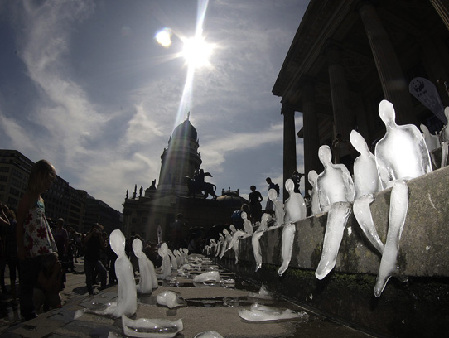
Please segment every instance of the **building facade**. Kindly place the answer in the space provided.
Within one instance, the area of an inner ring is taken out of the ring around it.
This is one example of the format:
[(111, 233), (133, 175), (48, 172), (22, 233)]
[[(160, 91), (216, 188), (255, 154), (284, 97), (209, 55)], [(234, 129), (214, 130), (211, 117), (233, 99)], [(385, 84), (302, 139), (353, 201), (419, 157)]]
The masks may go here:
[(297, 134), (304, 142), (304, 155), (305, 175), (311, 170), (321, 171), (322, 167), (317, 155), (319, 146), (326, 144), (333, 147), (334, 161), (346, 164), (352, 171), (352, 161), (356, 155), (349, 142), (349, 134), (352, 129), (358, 130), (366, 140), (368, 145), (372, 145), (386, 133), (378, 114), (378, 104), (384, 98), (393, 103), (396, 113), (396, 123), (401, 124), (412, 123), (418, 126), (423, 122), (432, 133), (442, 128), (442, 122), (409, 92), (409, 83), (418, 76), (428, 79), (436, 86), (444, 106), (449, 106), (449, 98), (442, 82), (449, 79), (449, 28), (448, 2), (441, 0), (351, 0), (345, 1), (311, 0), (296, 33), (273, 88), (273, 94), (281, 97), (284, 126), (284, 146), (283, 175), (285, 181), (297, 167), (296, 156), (296, 131), (294, 125), (295, 111), (303, 114), (303, 127)]
[[(66, 181), (59, 176), (57, 176), (50, 189), (46, 192), (42, 196), (45, 201), (47, 218), (54, 221), (60, 218), (64, 219), (66, 225), (69, 225), (79, 232), (87, 232), (93, 224), (97, 222), (103, 224), (107, 232), (111, 232), (114, 228), (121, 228), (122, 222), (122, 216), (120, 212), (113, 209), (102, 201), (95, 199), (85, 191), (75, 189)], [(18, 204), (27, 187), (28, 179), (33, 162), (17, 150), (12, 150), (0, 149), (0, 201), (12, 209), (17, 210)]]

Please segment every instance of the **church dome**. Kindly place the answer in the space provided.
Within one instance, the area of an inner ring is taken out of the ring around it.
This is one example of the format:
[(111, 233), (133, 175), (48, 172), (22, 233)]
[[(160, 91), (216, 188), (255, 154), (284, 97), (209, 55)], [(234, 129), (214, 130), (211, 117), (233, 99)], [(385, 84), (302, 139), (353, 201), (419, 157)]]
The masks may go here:
[(192, 125), (189, 119), (189, 114), (186, 120), (177, 126), (174, 130), (172, 134), (172, 139), (191, 139), (192, 141), (196, 141), (197, 139), (197, 132), (196, 128)]

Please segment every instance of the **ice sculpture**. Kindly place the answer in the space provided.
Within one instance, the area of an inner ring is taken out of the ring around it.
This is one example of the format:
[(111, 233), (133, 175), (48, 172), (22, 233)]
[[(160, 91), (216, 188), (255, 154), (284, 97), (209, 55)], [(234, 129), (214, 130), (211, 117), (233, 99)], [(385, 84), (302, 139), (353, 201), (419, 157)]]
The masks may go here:
[(258, 293), (254, 293), (250, 292), (248, 295), (249, 297), (256, 298), (268, 299), (272, 299), (272, 297), (267, 289), (264, 285), (262, 285)]
[(110, 235), (110, 245), (113, 251), (117, 254), (118, 258), (116, 260), (114, 265), (116, 274), (118, 281), (118, 293), (117, 302), (113, 302), (105, 311), (105, 314), (110, 314), (116, 317), (119, 317), (123, 315), (133, 316), (137, 309), (137, 293), (132, 266), (125, 252), (125, 238), (123, 234), (119, 229), (114, 229)]
[[(446, 166), (447, 165), (448, 153), (449, 133), (449, 123), (443, 127), (441, 134), (441, 138), (442, 156), (442, 161), (441, 166), (442, 168)], [(449, 107), (446, 107), (444, 111), (445, 117), (446, 115), (448, 122), (449, 120)]]
[(253, 253), (256, 263), (256, 271), (255, 269), (256, 273), (260, 267), (261, 268), (263, 262), (262, 259), (262, 255), (259, 241), (261, 237), (268, 228), (268, 223), (272, 218), (272, 216), (266, 213), (264, 213), (261, 218), (261, 224), (258, 228), (254, 233), (252, 237), (252, 243)]
[(218, 271), (211, 271), (203, 273), (202, 273), (194, 277), (193, 280), (194, 283), (208, 282), (209, 281), (220, 282), (220, 275)]
[(268, 199), (272, 201), (273, 202), (274, 216), (274, 225), (269, 228), (271, 229), (278, 228), (282, 226), (284, 223), (284, 207), (282, 201), (278, 201), (278, 192), (274, 189), (270, 189), (268, 192)]
[(225, 338), (217, 332), (215, 331), (203, 331), (205, 332), (198, 333), (198, 334), (193, 337), (195, 338)]
[(168, 247), (166, 243), (162, 243), (161, 247), (157, 250), (159, 255), (162, 259), (161, 269), (161, 273), (158, 277), (161, 279), (166, 279), (170, 277), (171, 275), (171, 267), (170, 258), (168, 255)]
[(170, 259), (170, 263), (172, 271), (173, 270), (177, 270), (178, 267), (177, 264), (176, 258), (171, 249), (168, 249), (167, 252)]
[(284, 310), (277, 308), (273, 308), (262, 305), (256, 303), (251, 306), (250, 310), (244, 309), (239, 311), (239, 316), (245, 320), (253, 322), (270, 321), (284, 320), (298, 318), (302, 318), (307, 317), (307, 313), (304, 311), (299, 312), (295, 312), (289, 309)]
[(379, 105), (379, 115), (386, 127), (386, 132), (384, 137), (376, 144), (375, 153), (376, 161), (381, 179), (384, 186), (393, 186), (390, 199), (389, 216), (389, 227), (383, 254), (380, 263), (379, 272), (374, 290), (374, 296), (379, 297), (384, 289), (386, 284), (391, 276), (397, 269), (397, 260), (398, 246), (408, 209), (408, 189), (405, 181), (426, 174), (432, 170), (430, 158), (426, 143), (422, 135), (416, 126), (410, 124), (398, 126), (395, 122), (395, 112), (392, 104), (386, 100), (382, 100)]
[(245, 233), (249, 235), (250, 237), (253, 233), (253, 226), (250, 220), (249, 220), (246, 212), (242, 212), (241, 215), (242, 220), (243, 218), (244, 225), (244, 229)]
[(150, 319), (142, 318), (135, 320), (131, 319), (126, 316), (122, 316), (122, 321), (123, 331), (126, 336), (135, 337), (175, 337), (177, 333), (183, 330), (183, 324), (181, 319), (175, 321), (171, 321), (164, 319)]
[(440, 142), (440, 138), (439, 135), (435, 135), (431, 134), (427, 127), (423, 124), (420, 124), (420, 128), (429, 152), (432, 162), (435, 167), (437, 166), (437, 163), (435, 158), (432, 152), (441, 146)]
[(417, 127), (411, 124), (399, 125), (395, 124), (395, 114), (393, 106), (388, 100), (382, 100), (379, 105), (379, 115), (386, 127), (386, 135), (376, 144), (375, 151), (375, 155), (381, 180), (384, 187), (391, 186), (393, 181), (399, 179), (409, 180), (425, 174), (432, 171), (430, 156), (424, 139), (421, 133)]
[(185, 301), (175, 292), (171, 291), (166, 291), (159, 293), (157, 296), (157, 304), (171, 308), (181, 307), (186, 305)]
[(393, 183), (393, 188), (391, 192), (389, 216), (389, 227), (384, 250), (380, 264), (379, 271), (374, 289), (374, 293), (375, 297), (380, 297), (390, 277), (398, 273), (397, 258), (399, 247), (399, 243), (408, 209), (408, 187), (406, 183), (400, 180), (398, 180)]
[(316, 171), (315, 170), (311, 170), (308, 174), (308, 180), (312, 188), (313, 189), (309, 190), (309, 194), (311, 197), (311, 214), (314, 215), (321, 213), (321, 210), (318, 196), (317, 187), (317, 181), (318, 175)]
[(217, 244), (216, 250), (215, 257), (218, 257), (221, 251), (221, 248), (224, 244), (224, 238), (223, 234), (220, 233), (219, 236), (219, 240)]
[(182, 264), (182, 259), (180, 251), (177, 249), (176, 248), (173, 252), (174, 255), (176, 260), (176, 267), (179, 268)]
[(353, 208), (355, 217), (361, 228), (371, 244), (382, 254), (383, 253), (384, 245), (380, 239), (374, 224), (369, 206), (374, 199), (374, 194), (381, 190), (380, 180), (374, 155), (370, 152), (364, 138), (356, 131), (352, 130), (350, 134), (350, 142), (361, 155), (355, 159), (354, 168), (354, 175), (355, 195), (356, 199)]
[(294, 239), (296, 231), (296, 222), (307, 217), (307, 208), (304, 199), (301, 194), (294, 191), (295, 186), (293, 180), (287, 179), (285, 186), (289, 196), (285, 203), (285, 208), (284, 225), (282, 231), (282, 247), (281, 251), (282, 255), (282, 264), (278, 271), (280, 277), (286, 270), (291, 260)]
[(230, 246), (233, 248), (235, 257), (235, 264), (237, 264), (239, 259), (238, 260), (239, 252), (239, 240), (248, 236), (245, 232), (241, 230), (238, 230), (234, 233), (233, 238), (230, 244)]
[(141, 293), (151, 293), (153, 288), (157, 288), (158, 284), (157, 283), (157, 278), (153, 263), (147, 258), (146, 254), (142, 252), (142, 242), (139, 238), (134, 239), (132, 244), (134, 253), (138, 259), (138, 264), (139, 268), (140, 278), (139, 282), (137, 286), (137, 291)]
[(223, 258), (223, 257), (225, 253), (229, 248), (230, 242), (232, 241), (232, 237), (227, 229), (225, 229), (223, 230), (224, 238), (224, 245), (222, 246), (220, 255), (220, 259)]
[(346, 223), (350, 215), (351, 207), (349, 202), (335, 202), (332, 206), (328, 214), (328, 217), (326, 225), (326, 229), (321, 257), (319, 264), (316, 270), (316, 278), (321, 280), (326, 277), (329, 272), (336, 266), (336, 259), (344, 232)]
[(354, 184), (347, 168), (342, 164), (331, 164), (331, 150), (326, 144), (319, 148), (318, 156), (323, 165), (324, 171), (317, 177), (317, 188), (321, 209), (329, 212), (327, 217), (326, 230), (320, 262), (316, 270), (316, 278), (322, 279), (334, 268), (339, 248), (347, 220), (350, 214), (351, 207), (350, 203), (354, 198)]

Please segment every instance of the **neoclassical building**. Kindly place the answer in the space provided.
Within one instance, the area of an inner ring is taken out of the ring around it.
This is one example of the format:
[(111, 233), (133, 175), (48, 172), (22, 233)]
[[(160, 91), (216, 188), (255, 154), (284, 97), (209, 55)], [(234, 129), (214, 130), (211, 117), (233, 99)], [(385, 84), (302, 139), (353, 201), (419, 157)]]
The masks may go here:
[[(426, 78), (436, 85), (444, 106), (449, 106), (449, 98), (441, 81), (449, 80), (449, 3), (445, 0), (351, 0), (342, 1), (311, 0), (296, 33), (273, 88), (273, 94), (281, 98), (284, 127), (284, 146), (283, 171), (284, 181), (297, 169), (296, 148), (296, 136), (304, 139), (304, 174), (315, 168), (318, 172), (323, 169), (317, 155), (318, 149), (322, 144), (332, 145), (337, 136), (341, 141), (339, 148), (333, 148), (334, 160), (350, 165), (351, 159), (356, 155), (348, 144), (350, 130), (357, 129), (364, 137), (369, 145), (373, 145), (386, 131), (378, 115), (378, 104), (383, 99), (387, 99), (394, 104), (397, 124), (413, 123), (418, 126), (423, 122), (431, 132), (442, 127), (441, 121), (409, 92), (409, 82), (416, 77)], [(303, 114), (303, 128), (296, 133), (294, 123), (295, 111)]]

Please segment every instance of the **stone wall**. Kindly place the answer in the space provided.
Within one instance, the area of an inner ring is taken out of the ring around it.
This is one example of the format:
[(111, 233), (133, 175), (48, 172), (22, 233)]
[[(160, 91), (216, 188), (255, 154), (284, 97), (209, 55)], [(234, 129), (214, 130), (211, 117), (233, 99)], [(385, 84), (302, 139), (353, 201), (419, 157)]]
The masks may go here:
[[(262, 249), (264, 266), (255, 274), (255, 265), (250, 238), (240, 241), (239, 264), (234, 265), (234, 251), (228, 251), (220, 263), (242, 275), (268, 285), (273, 289), (316, 311), (376, 334), (387, 336), (435, 336), (449, 328), (449, 166), (408, 182), (409, 190), (409, 201), (408, 212), (400, 242), (398, 261), (400, 275), (395, 278), (391, 278), (380, 298), (375, 298), (373, 294), (374, 285), (380, 261), (380, 256), (365, 238), (353, 215), (349, 218), (337, 258), (336, 268), (322, 281), (315, 279), (315, 271), (320, 259), (325, 230), (327, 214), (310, 217), (297, 223), (292, 259), (288, 269), (282, 277), (277, 276), (277, 270), (281, 263), (281, 229), (270, 230), (261, 237), (260, 244)], [(388, 226), (388, 213), (391, 188), (378, 194), (370, 207), (375, 224), (382, 241), (385, 242)]]

